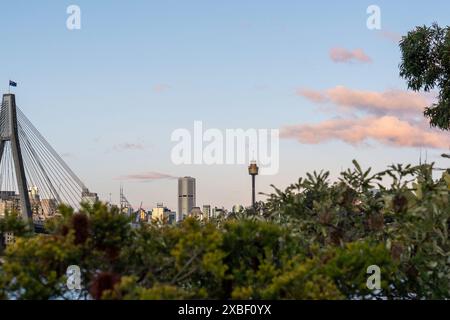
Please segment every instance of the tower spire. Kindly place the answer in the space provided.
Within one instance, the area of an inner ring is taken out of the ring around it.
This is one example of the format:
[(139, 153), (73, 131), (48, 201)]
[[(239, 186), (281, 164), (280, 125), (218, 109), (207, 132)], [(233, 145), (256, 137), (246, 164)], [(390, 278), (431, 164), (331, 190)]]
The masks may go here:
[(256, 174), (257, 176), (259, 172), (259, 168), (257, 165), (256, 161), (252, 160), (254, 161), (251, 161), (249, 167), (248, 166), (249, 175), (251, 175), (252, 179), (252, 206), (255, 210), (256, 209), (256, 205), (255, 207), (256, 201), (255, 180)]

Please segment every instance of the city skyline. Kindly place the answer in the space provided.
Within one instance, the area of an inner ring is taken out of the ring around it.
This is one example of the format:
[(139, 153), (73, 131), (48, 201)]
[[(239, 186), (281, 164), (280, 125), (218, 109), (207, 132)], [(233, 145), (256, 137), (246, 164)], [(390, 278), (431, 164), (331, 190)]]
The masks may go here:
[[(322, 4), (287, 1), (283, 5), (250, 1), (243, 4), (236, 1), (212, 5), (203, 0), (168, 6), (161, 2), (135, 1), (129, 4), (77, 2), (82, 12), (81, 30), (66, 30), (68, 1), (31, 3), (19, 1), (4, 4), (4, 17), (0, 22), (0, 31), (8, 50), (0, 51), (0, 60), (7, 62), (0, 71), (0, 82), (5, 84), (1, 92), (6, 93), (9, 79), (18, 83), (14, 91), (19, 106), (87, 186), (106, 202), (112, 193), (113, 202), (119, 203), (119, 187), (122, 182), (127, 197), (136, 209), (143, 200), (143, 208), (150, 209), (161, 202), (173, 209), (177, 208), (177, 178), (187, 176), (196, 177), (197, 205), (223, 206), (229, 208), (237, 204), (248, 206), (251, 202), (251, 180), (247, 172), (248, 163), (241, 165), (174, 165), (171, 161), (171, 133), (181, 127), (193, 131), (194, 122), (201, 119), (207, 128), (228, 129), (281, 129), (279, 174), (257, 177), (256, 192), (271, 192), (270, 184), (283, 188), (308, 172), (323, 169), (330, 170), (332, 179), (355, 158), (364, 166), (380, 170), (395, 162), (418, 163), (420, 158), (443, 163), (438, 156), (450, 146), (448, 139), (435, 130), (428, 129), (422, 120), (422, 109), (433, 100), (433, 95), (412, 94), (398, 75), (400, 55), (397, 43), (400, 37), (417, 25), (445, 22), (450, 3), (422, 3), (376, 1), (381, 10), (382, 30), (369, 30), (366, 26), (368, 1), (351, 1), (341, 4)], [(257, 193), (257, 200), (265, 199)]]

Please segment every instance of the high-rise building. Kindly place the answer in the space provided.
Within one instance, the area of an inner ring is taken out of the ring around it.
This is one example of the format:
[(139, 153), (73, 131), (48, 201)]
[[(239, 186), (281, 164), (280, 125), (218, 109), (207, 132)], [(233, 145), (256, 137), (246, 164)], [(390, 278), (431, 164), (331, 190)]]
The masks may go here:
[(211, 217), (211, 206), (209, 205), (203, 205), (203, 214), (206, 219), (212, 218)]
[(216, 207), (212, 209), (212, 217), (215, 218), (226, 217), (228, 213), (226, 209), (224, 207), (220, 208)]
[(97, 193), (88, 192), (90, 191), (87, 189), (83, 189), (82, 194), (82, 198), (81, 202), (83, 202), (92, 205), (99, 201), (99, 199)]
[(193, 207), (189, 214), (189, 216), (196, 218), (200, 220), (202, 220), (204, 219), (204, 215), (200, 208), (201, 207)]
[(178, 212), (177, 221), (181, 221), (188, 216), (192, 209), (192, 208), (196, 206), (196, 182), (195, 178), (189, 177), (182, 177), (178, 179)]
[(153, 221), (157, 221), (166, 223), (171, 224), (175, 223), (175, 212), (172, 211), (166, 207), (165, 207), (163, 203), (158, 203), (156, 208), (152, 208), (151, 218)]
[(0, 191), (0, 217), (5, 215), (7, 211), (8, 212), (15, 212), (19, 213), (21, 212), (20, 201), (19, 196), (13, 191)]
[(136, 213), (136, 219), (139, 221), (144, 222), (148, 222), (148, 218), (150, 215), (147, 211), (140, 207)]

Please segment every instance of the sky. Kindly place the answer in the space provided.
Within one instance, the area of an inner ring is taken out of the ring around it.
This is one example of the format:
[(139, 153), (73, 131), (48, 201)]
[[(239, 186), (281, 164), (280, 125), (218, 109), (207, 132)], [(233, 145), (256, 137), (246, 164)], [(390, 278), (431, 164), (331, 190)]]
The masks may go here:
[[(204, 128), (231, 129), (280, 129), (280, 166), (277, 175), (257, 176), (257, 192), (271, 192), (271, 184), (283, 189), (311, 170), (329, 170), (333, 179), (355, 159), (364, 167), (382, 170), (392, 163), (418, 163), (420, 155), (442, 167), (447, 164), (438, 156), (450, 147), (450, 140), (444, 133), (430, 129), (421, 115), (424, 108), (433, 101), (433, 94), (415, 93), (408, 91), (404, 80), (399, 77), (398, 67), (401, 57), (398, 45), (400, 37), (416, 26), (435, 22), (448, 26), (449, 1), (313, 1), (139, 1), (91, 1), (83, 0), (61, 1), (2, 1), (0, 67), (0, 89), (6, 94), (9, 79), (19, 82), (15, 90), (17, 104), (86, 185), (104, 200), (118, 203), (120, 183), (134, 207), (150, 208), (161, 202), (177, 210), (177, 176), (194, 176), (197, 180), (197, 206), (208, 205), (230, 208), (235, 204), (249, 205), (251, 181), (245, 165), (175, 165), (170, 156), (175, 144), (170, 138), (175, 129), (184, 128), (193, 131), (194, 121), (202, 121)], [(69, 30), (66, 25), (68, 5), (77, 5), (81, 11), (81, 30)], [(380, 30), (370, 30), (366, 23), (370, 4), (380, 7)]]

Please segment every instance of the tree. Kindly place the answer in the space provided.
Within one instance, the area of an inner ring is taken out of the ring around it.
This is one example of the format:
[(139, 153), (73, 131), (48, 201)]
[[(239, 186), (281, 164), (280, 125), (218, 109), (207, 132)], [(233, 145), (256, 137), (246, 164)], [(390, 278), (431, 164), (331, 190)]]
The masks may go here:
[(407, 80), (408, 88), (417, 91), (423, 89), (427, 92), (435, 88), (438, 90), (438, 97), (437, 102), (425, 109), (424, 114), (430, 121), (431, 126), (439, 128), (443, 130), (450, 130), (450, 26), (443, 28), (435, 23), (431, 27), (423, 26), (417, 27), (401, 39), (400, 46), (402, 57), (402, 61), (400, 65), (400, 76)]

